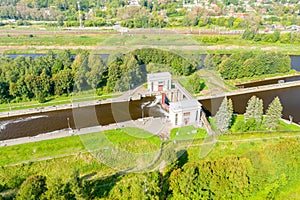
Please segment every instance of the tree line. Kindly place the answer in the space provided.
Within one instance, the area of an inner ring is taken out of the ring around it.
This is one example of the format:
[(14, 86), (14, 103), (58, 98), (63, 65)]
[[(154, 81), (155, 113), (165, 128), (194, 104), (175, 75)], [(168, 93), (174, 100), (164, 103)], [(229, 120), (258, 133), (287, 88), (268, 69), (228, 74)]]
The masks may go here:
[(34, 59), (30, 57), (24, 57), (10, 58), (4, 55), (0, 57), (0, 103), (36, 100), (40, 102), (45, 102), (48, 97), (63, 95), (68, 95), (74, 91), (82, 91), (92, 89), (97, 90), (99, 94), (117, 91), (123, 91), (146, 82), (146, 77), (147, 71), (146, 66), (150, 63), (155, 63), (162, 64), (169, 67), (173, 73), (188, 75), (192, 73), (195, 68), (195, 64), (188, 61), (183, 57), (177, 54), (167, 51), (148, 48), (150, 49), (138, 49), (125, 55), (121, 54), (111, 55), (107, 63), (103, 61), (101, 57), (85, 51), (80, 51), (75, 57), (69, 50), (61, 51), (56, 55), (51, 51), (45, 56), (41, 56)]
[(295, 44), (300, 43), (300, 36), (298, 32), (281, 33), (277, 30), (270, 34), (264, 33), (266, 34), (260, 34), (256, 31), (252, 29), (246, 29), (243, 34), (242, 37), (242, 39), (249, 40), (251, 40), (255, 42), (263, 42), (274, 43), (291, 44), (289, 43)]
[(223, 56), (217, 55), (209, 55), (205, 57), (204, 63), (205, 67), (210, 68), (216, 69), (221, 75), (224, 79), (234, 79), (246, 77), (250, 77), (262, 75), (266, 74), (283, 73), (290, 71), (290, 58), (288, 55), (284, 55), (280, 52), (270, 52), (260, 51), (256, 52), (248, 51), (243, 51), (241, 52), (235, 53), (229, 56), (225, 55)]
[(235, 125), (235, 132), (263, 131), (267, 129), (271, 131), (276, 129), (278, 126), (282, 116), (283, 107), (282, 106), (279, 98), (275, 97), (266, 110), (265, 114), (264, 116), (263, 100), (253, 95), (249, 100), (247, 104), (246, 110), (244, 114), (244, 120), (235, 120), (236, 117), (233, 114), (233, 105), (232, 100), (225, 97), (222, 102), (215, 116), (214, 117), (214, 121), (216, 125), (217, 130), (222, 134), (227, 133), (232, 126)]

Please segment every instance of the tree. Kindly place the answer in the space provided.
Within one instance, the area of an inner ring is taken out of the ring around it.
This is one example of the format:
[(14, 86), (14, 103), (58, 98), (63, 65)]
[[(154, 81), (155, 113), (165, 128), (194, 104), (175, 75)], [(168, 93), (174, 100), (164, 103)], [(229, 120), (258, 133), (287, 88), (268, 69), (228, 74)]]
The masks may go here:
[(261, 123), (263, 112), (263, 100), (256, 97), (257, 96), (252, 96), (248, 102), (246, 109), (246, 111), (244, 115), (244, 119), (246, 123), (250, 118), (254, 118), (256, 124), (258, 125), (262, 124)]
[(283, 107), (282, 106), (279, 97), (276, 97), (269, 105), (267, 111), (266, 110), (266, 115), (264, 123), (265, 127), (266, 127), (271, 130), (277, 127), (282, 116)]
[(19, 200), (19, 199), (22, 200), (26, 199), (27, 200), (36, 200), (40, 199), (41, 195), (47, 190), (46, 183), (46, 177), (38, 175), (33, 175), (29, 177), (22, 183), (19, 192), (16, 199)]
[(231, 124), (232, 117), (233, 113), (233, 107), (231, 99), (228, 100), (227, 97), (225, 97), (222, 102), (217, 113), (216, 114), (214, 118), (215, 118), (215, 122), (217, 126), (217, 129), (223, 133), (227, 132)]
[(102, 80), (102, 76), (106, 71), (107, 69), (100, 56), (94, 55), (95, 54), (90, 54), (88, 60), (88, 71), (86, 74), (87, 79), (87, 83), (94, 89), (96, 89), (101, 81)]
[(209, 69), (214, 68), (213, 57), (211, 54), (209, 54), (205, 57), (204, 62), (204, 66)]
[(75, 195), (75, 199), (81, 200), (86, 199), (88, 199), (88, 194), (86, 192), (86, 181), (81, 178), (80, 177), (79, 171), (75, 169), (72, 174), (69, 182), (72, 193)]
[(54, 93), (57, 95), (61, 95), (68, 92), (69, 91), (70, 93), (73, 89), (74, 82), (73, 78), (74, 78), (72, 73), (70, 69), (65, 69), (67, 70), (62, 70), (60, 71), (52, 77), (52, 78), (54, 85)]
[(160, 184), (160, 174), (157, 172), (149, 172), (151, 173), (137, 174), (129, 174), (124, 176), (120, 179), (109, 193), (109, 199), (159, 199), (159, 195), (161, 191)]
[(201, 77), (199, 74), (195, 73), (189, 77), (188, 81), (189, 83), (192, 87), (194, 93), (198, 93), (205, 88), (205, 82)]

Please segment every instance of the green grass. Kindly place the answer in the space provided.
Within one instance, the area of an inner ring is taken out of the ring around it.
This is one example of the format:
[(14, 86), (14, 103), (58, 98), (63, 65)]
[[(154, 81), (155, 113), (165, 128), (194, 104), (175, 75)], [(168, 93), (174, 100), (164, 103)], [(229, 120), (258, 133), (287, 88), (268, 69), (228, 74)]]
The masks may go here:
[(126, 34), (122, 35), (117, 34), (119, 35), (114, 35), (103, 42), (101, 45), (124, 46), (134, 46), (138, 45), (151, 46), (155, 45), (156, 46), (166, 47), (173, 46), (185, 46), (187, 45), (196, 46), (199, 44), (192, 37), (180, 34), (161, 34), (163, 35), (157, 34), (140, 34), (130, 35)]
[(206, 130), (200, 128), (196, 128), (193, 126), (185, 126), (181, 127), (172, 129), (170, 135), (170, 139), (174, 141), (175, 140), (187, 140), (202, 139), (206, 137), (207, 135), (207, 134)]
[[(278, 125), (274, 131), (274, 132), (279, 131), (283, 132), (284, 131), (300, 131), (300, 126), (293, 124), (289, 124), (282, 120), (280, 120)], [(238, 131), (236, 126), (238, 123), (238, 121), (244, 121), (244, 115), (238, 115), (234, 116), (234, 123), (231, 127), (229, 131), (229, 132), (233, 133), (240, 132)], [(260, 132), (266, 132), (270, 133), (270, 131), (265, 128), (263, 124), (264, 122), (264, 116), (262, 122), (262, 123), (260, 127), (259, 127), (257, 131)]]
[(290, 184), (282, 189), (279, 194), (278, 197), (278, 199), (283, 199), (296, 200), (300, 199), (300, 180), (296, 181), (294, 183)]
[(78, 136), (78, 135), (62, 138), (31, 143), (24, 144), (12, 146), (0, 147), (0, 166), (2, 166), (20, 162), (34, 160), (49, 157), (63, 156), (64, 155), (72, 154), (88, 150), (93, 151), (101, 149), (117, 147), (125, 151), (137, 153), (149, 153), (153, 152), (158, 151), (160, 147), (161, 141), (158, 137), (138, 128), (126, 127), (128, 128), (124, 128), (113, 130), (109, 130), (102, 132), (86, 134)]
[(33, 32), (33, 37), (31, 37), (24, 35), (13, 35), (1, 36), (0, 38), (0, 42), (2, 45), (13, 46), (94, 46), (98, 45), (111, 36), (111, 35), (104, 34), (94, 35), (90, 34), (84, 35), (77, 35), (73, 34), (67, 35), (55, 34), (55, 32), (54, 31), (52, 35), (34, 35), (34, 33)]
[(124, 128), (113, 130), (108, 130), (103, 132), (97, 133), (93, 133), (80, 136), (85, 146), (90, 150), (94, 150), (104, 148), (118, 147), (119, 148), (129, 152), (140, 153), (145, 153), (154, 152), (158, 150), (162, 141), (156, 136), (150, 133), (140, 129), (131, 127)]
[[(0, 38), (0, 43), (5, 46), (33, 46), (33, 48), (27, 50), (31, 52), (46, 51), (46, 47), (44, 50), (36, 50), (34, 46), (54, 46), (54, 49), (58, 49), (63, 46), (99, 46), (99, 52), (104, 53), (112, 53), (115, 49), (113, 51), (108, 49), (101, 50), (101, 46), (114, 46), (119, 48), (123, 47), (122, 51), (124, 51), (135, 48), (139, 48), (142, 46), (155, 46), (159, 48), (171, 49), (179, 53), (185, 52), (194, 53), (234, 53), (245, 49), (244, 46), (258, 49), (275, 50), (279, 50), (284, 53), (296, 55), (300, 53), (300, 48), (299, 44), (285, 44), (261, 42), (258, 43), (251, 41), (241, 39), (241, 36), (233, 35), (235, 36), (217, 36), (219, 35), (211, 36), (200, 36), (180, 34), (168, 34), (134, 34), (136, 35), (128, 34), (93, 34), (89, 33), (81, 35), (79, 34), (59, 34), (54, 30), (49, 29), (54, 33), (45, 32), (45, 34), (37, 34), (30, 37), (26, 35), (5, 35)], [(226, 39), (215, 42), (201, 42), (201, 37), (225, 37)], [(180, 47), (185, 46), (189, 46), (196, 47), (197, 51), (193, 48), (184, 51), (174, 48), (176, 46)], [(204, 47), (218, 45), (222, 48), (211, 49)], [(19, 52), (19, 50), (10, 50), (9, 53)]]
[(24, 161), (37, 159), (45, 157), (55, 156), (79, 152), (85, 150), (85, 148), (79, 137), (80, 136), (71, 136), (73, 137), (68, 137), (56, 139), (37, 142), (24, 144), (14, 146), (0, 147), (0, 166), (2, 166), (20, 162)]

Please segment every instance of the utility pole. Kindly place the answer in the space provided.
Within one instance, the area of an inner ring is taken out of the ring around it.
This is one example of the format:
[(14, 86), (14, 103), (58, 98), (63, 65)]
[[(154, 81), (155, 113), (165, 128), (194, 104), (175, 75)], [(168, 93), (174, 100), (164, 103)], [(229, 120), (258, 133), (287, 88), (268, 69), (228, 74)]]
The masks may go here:
[(80, 6), (80, 1), (77, 1), (78, 8), (79, 16), (79, 24), (80, 22), (79, 28), (82, 28), (83, 27), (82, 18), (83, 17), (81, 13)]

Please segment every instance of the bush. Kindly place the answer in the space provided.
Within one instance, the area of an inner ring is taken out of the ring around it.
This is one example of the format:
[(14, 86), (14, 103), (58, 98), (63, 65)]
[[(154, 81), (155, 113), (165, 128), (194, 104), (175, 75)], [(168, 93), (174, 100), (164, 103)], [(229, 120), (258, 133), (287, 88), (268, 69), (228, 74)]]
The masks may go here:
[(20, 200), (27, 199), (40, 199), (41, 195), (47, 190), (46, 185), (46, 177), (38, 175), (35, 175), (28, 177), (22, 184), (16, 199), (18, 200), (19, 198)]
[(198, 93), (204, 89), (205, 87), (205, 82), (201, 77), (201, 76), (195, 73), (189, 77), (188, 81), (191, 86), (192, 86), (193, 90), (194, 93)]

